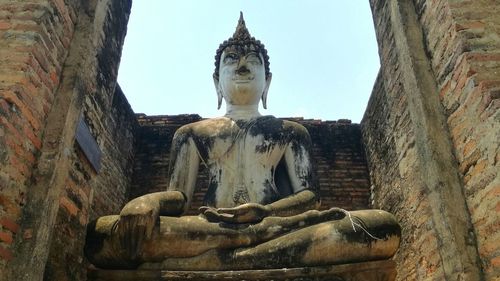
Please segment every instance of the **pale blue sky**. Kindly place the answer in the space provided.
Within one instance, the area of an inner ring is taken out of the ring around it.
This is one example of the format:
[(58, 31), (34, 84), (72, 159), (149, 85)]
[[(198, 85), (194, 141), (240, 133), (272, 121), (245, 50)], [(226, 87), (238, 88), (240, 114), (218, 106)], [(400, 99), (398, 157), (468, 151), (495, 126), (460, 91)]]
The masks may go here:
[(162, 115), (196, 113), (206, 118), (224, 115), (224, 107), (217, 111), (217, 100), (212, 78), (215, 51), (220, 43), (232, 35), (237, 23), (239, 11), (243, 11), (247, 27), (252, 35), (264, 43), (270, 56), (270, 66), (273, 77), (268, 98), (268, 110), (260, 109), (262, 114), (280, 117), (301, 117), (327, 120), (350, 119), (357, 124), (361, 120), (379, 68), (378, 52), (368, 0), (245, 0), (134, 0), (123, 51), (118, 80), (134, 111), (151, 115)]

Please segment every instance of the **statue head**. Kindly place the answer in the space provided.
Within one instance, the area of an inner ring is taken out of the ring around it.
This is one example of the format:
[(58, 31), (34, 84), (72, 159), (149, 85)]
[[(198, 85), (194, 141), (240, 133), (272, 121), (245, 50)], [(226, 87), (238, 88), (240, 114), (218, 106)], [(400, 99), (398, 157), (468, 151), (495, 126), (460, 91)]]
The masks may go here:
[(269, 70), (269, 58), (267, 51), (262, 43), (251, 36), (245, 24), (241, 11), (238, 24), (232, 37), (220, 44), (216, 52), (215, 61), (215, 68), (213, 76), (218, 98), (218, 108), (220, 108), (223, 97), (228, 103), (239, 105), (245, 105), (257, 103), (262, 99), (264, 108), (267, 108), (267, 94), (272, 76)]

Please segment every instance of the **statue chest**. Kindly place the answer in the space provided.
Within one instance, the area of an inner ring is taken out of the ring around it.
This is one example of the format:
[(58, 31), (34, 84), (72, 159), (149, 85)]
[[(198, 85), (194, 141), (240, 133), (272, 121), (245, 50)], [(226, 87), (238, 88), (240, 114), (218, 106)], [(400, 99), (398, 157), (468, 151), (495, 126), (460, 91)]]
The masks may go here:
[(209, 144), (202, 155), (203, 160), (208, 166), (215, 165), (228, 168), (235, 167), (250, 169), (254, 166), (272, 166), (278, 163), (283, 155), (287, 145), (287, 141), (277, 141), (271, 138), (267, 138), (263, 135), (246, 135), (241, 137), (228, 137), (222, 138), (214, 137), (205, 142)]
[(274, 173), (277, 166), (284, 154), (288, 142), (282, 142), (267, 138), (263, 135), (246, 135), (245, 137), (233, 138), (218, 138), (212, 141), (206, 153), (206, 159), (203, 159), (209, 170), (210, 184), (207, 195), (211, 202), (205, 202), (210, 205), (220, 207), (233, 207), (242, 204), (252, 202), (265, 204), (277, 200), (278, 192), (274, 182)]

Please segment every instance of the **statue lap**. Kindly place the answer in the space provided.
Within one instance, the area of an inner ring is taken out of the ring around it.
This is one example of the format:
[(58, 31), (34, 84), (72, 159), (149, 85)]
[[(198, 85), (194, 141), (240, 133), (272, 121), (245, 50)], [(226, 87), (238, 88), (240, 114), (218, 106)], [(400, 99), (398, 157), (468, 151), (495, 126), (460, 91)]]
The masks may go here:
[[(149, 240), (144, 244), (142, 254), (135, 260), (131, 260), (121, 246), (113, 227), (120, 216), (106, 216), (99, 219), (93, 229), (94, 233), (89, 233), (87, 237), (94, 237), (94, 241), (87, 241), (87, 255), (95, 266), (106, 268), (131, 268), (163, 270), (240, 270), (311, 266), (378, 260), (390, 258), (398, 248), (400, 237), (400, 228), (393, 216), (389, 213), (379, 210), (366, 210), (349, 212), (350, 216), (335, 221), (336, 212), (311, 210), (295, 216), (287, 217), (268, 217), (258, 224), (236, 225), (212, 223), (199, 216), (171, 217), (160, 217), (160, 223)], [(88, 245), (95, 245), (93, 249)]]

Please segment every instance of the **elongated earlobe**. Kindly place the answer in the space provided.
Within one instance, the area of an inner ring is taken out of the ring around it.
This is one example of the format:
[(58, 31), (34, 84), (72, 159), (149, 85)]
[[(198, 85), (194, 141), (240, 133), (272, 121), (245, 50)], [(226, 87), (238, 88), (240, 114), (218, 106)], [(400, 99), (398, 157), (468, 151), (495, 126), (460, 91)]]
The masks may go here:
[(219, 110), (221, 107), (222, 102), (223, 98), (222, 93), (219, 91), (217, 91), (218, 100), (218, 104), (217, 109)]
[(266, 79), (266, 84), (262, 94), (261, 101), (262, 99), (263, 108), (266, 109), (267, 109), (267, 98), (268, 92), (272, 77), (272, 75), (273, 74), (269, 73), (267, 78)]
[(214, 73), (213, 78), (214, 84), (216, 91), (218, 100), (218, 104), (217, 109), (219, 110), (221, 107), (222, 102), (223, 98), (222, 92), (219, 87), (219, 82), (218, 78)]

